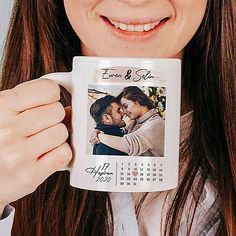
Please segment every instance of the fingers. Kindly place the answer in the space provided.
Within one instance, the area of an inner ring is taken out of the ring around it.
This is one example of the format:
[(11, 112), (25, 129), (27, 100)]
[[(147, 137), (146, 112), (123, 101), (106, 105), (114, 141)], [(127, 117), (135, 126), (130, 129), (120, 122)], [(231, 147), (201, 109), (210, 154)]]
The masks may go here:
[(33, 159), (37, 158), (54, 149), (62, 144), (67, 141), (68, 135), (68, 131), (65, 125), (61, 123), (60, 123), (56, 125), (55, 125), (36, 134), (28, 138), (25, 144), (28, 148), (26, 151), (28, 156)]
[(50, 80), (34, 80), (20, 85), (11, 90), (0, 91), (0, 108), (1, 108), (0, 123), (0, 199), (4, 199), (8, 202), (14, 201), (28, 194), (36, 189), (38, 185), (42, 182), (51, 174), (57, 170), (67, 165), (72, 156), (70, 148), (66, 141), (68, 137), (68, 131), (65, 125), (61, 123), (65, 116), (65, 110), (59, 102), (60, 96), (60, 90), (58, 85), (54, 82)]
[(67, 166), (70, 162), (72, 158), (72, 153), (71, 149), (67, 143), (63, 143), (63, 144), (49, 152), (50, 153), (45, 154), (37, 161), (37, 165), (35, 165), (34, 169), (35, 173), (38, 173), (38, 176), (35, 178), (38, 178), (40, 182), (42, 182), (49, 176), (60, 169)]
[(61, 103), (57, 102), (54, 103), (27, 110), (17, 115), (17, 116), (15, 120), (15, 131), (20, 135), (25, 137), (34, 135), (35, 134), (62, 121), (64, 119), (65, 115), (65, 110)]
[(6, 90), (2, 92), (1, 93), (0, 102), (3, 107), (16, 112), (21, 112), (28, 109), (52, 103), (60, 100), (60, 89), (57, 83), (51, 80), (41, 79), (37, 80), (30, 81), (22, 84), (21, 84), (10, 90)]
[(63, 122), (66, 126), (69, 132), (70, 130), (71, 132), (71, 125), (72, 111), (71, 106), (69, 106), (65, 108), (65, 116)]
[[(4, 180), (0, 178), (1, 186), (1, 190), (5, 190), (0, 193), (0, 199), (4, 199), (8, 203), (20, 198), (36, 190), (36, 188), (52, 174), (56, 171), (68, 165), (72, 157), (72, 151), (67, 143), (63, 143), (63, 144), (48, 153), (43, 155), (40, 159), (34, 162), (27, 163), (23, 166), (14, 167), (11, 172), (13, 173), (5, 177)], [(3, 172), (7, 173), (10, 170), (3, 169)]]

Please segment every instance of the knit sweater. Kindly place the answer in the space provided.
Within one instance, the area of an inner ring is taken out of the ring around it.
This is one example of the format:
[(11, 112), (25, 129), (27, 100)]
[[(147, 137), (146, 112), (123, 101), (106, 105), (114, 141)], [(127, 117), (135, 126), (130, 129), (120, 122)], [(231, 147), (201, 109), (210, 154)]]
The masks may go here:
[(164, 157), (164, 141), (165, 123), (163, 119), (159, 115), (155, 108), (150, 110), (142, 116), (131, 123), (126, 129), (127, 134), (122, 137), (121, 141), (125, 151), (128, 155), (133, 156), (149, 156)]

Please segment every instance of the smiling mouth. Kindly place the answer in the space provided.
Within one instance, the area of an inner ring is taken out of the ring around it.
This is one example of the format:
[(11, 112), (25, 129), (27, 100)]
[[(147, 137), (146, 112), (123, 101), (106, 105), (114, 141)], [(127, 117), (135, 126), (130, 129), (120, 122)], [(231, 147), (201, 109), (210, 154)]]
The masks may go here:
[(109, 28), (113, 30), (113, 32), (122, 37), (126, 37), (128, 36), (130, 40), (144, 39), (148, 38), (155, 32), (161, 28), (170, 18), (171, 17), (167, 17), (154, 21), (150, 21), (142, 22), (138, 20), (136, 21), (132, 21), (128, 20), (124, 21), (108, 18), (104, 16), (102, 16), (103, 21), (104, 21)]

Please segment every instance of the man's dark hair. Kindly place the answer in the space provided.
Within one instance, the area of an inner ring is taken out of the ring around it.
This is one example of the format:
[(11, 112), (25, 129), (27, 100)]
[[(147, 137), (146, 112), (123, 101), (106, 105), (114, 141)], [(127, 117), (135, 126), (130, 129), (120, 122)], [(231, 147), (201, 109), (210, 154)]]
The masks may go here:
[(90, 110), (90, 114), (93, 118), (97, 124), (101, 124), (102, 122), (102, 118), (103, 114), (111, 114), (112, 108), (110, 103), (117, 102), (117, 99), (113, 96), (109, 95), (105, 95), (107, 96), (98, 99), (91, 105)]
[(140, 105), (145, 106), (150, 110), (154, 108), (155, 108), (155, 106), (152, 101), (139, 87), (135, 86), (127, 86), (129, 87), (125, 87), (121, 93), (117, 96), (117, 100), (120, 101), (122, 97), (132, 101), (134, 102), (138, 102)]

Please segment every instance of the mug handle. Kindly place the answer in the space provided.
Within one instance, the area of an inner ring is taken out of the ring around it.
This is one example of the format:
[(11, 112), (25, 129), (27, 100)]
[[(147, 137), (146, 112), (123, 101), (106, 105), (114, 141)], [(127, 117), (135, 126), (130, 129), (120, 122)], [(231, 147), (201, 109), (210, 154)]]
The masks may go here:
[[(39, 79), (49, 79), (54, 81), (63, 87), (70, 93), (72, 92), (71, 76), (71, 72), (55, 72), (57, 73), (52, 73), (46, 74), (40, 77)], [(66, 170), (70, 171), (71, 169), (72, 168), (67, 166), (58, 170), (59, 171), (66, 171)]]
[(69, 72), (55, 72), (57, 73), (52, 73), (46, 74), (39, 78), (40, 79), (48, 79), (52, 80), (56, 82), (63, 87), (69, 92), (71, 93), (72, 89), (71, 80), (72, 75), (71, 74), (73, 73)]

